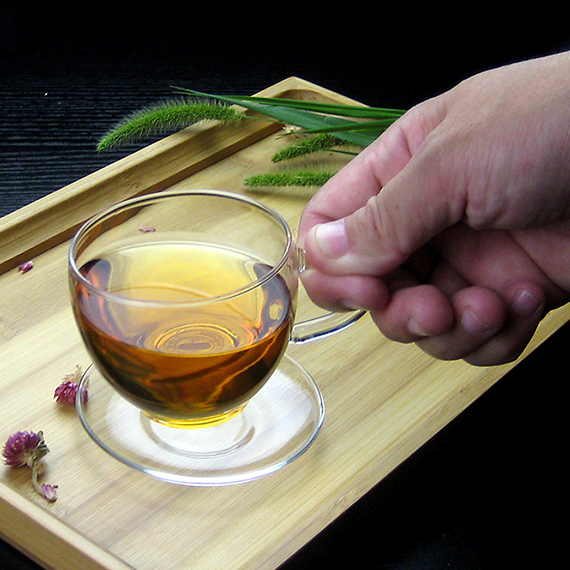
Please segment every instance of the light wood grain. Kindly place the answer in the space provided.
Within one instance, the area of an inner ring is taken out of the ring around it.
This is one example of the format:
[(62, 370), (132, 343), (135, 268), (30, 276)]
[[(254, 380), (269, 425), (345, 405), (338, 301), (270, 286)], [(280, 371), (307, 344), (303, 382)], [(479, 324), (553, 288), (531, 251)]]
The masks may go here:
[[(0, 220), (0, 399), (3, 409), (0, 437), (3, 443), (14, 430), (43, 430), (50, 449), (45, 480), (60, 485), (58, 502), (46, 503), (31, 490), (29, 470), (3, 467), (0, 473), (0, 533), (47, 568), (136, 570), (276, 568), (502, 377), (514, 364), (490, 368), (476, 368), (461, 362), (441, 362), (430, 358), (411, 345), (399, 345), (382, 337), (367, 316), (342, 333), (310, 344), (290, 347), (288, 352), (311, 373), (323, 392), (327, 410), (323, 429), (308, 453), (277, 473), (247, 484), (226, 487), (198, 488), (167, 484), (123, 466), (100, 450), (83, 430), (73, 409), (63, 408), (53, 401), (53, 391), (64, 375), (90, 362), (73, 321), (68, 301), (66, 260), (69, 236), (81, 221), (113, 202), (139, 193), (168, 188), (214, 188), (244, 193), (243, 177), (270, 168), (282, 168), (269, 164), (269, 157), (283, 142), (271, 129), (256, 127), (184, 131)], [(308, 196), (307, 190), (289, 189), (248, 192), (281, 212), (294, 229)], [(345, 101), (342, 97), (292, 77), (266, 92)], [(546, 317), (526, 354), (569, 319), (568, 309), (561, 309)], [(34, 257), (34, 270), (22, 275), (15, 268), (18, 262)], [(314, 312), (303, 295), (301, 318)], [(326, 159), (340, 166), (342, 160), (337, 154)]]

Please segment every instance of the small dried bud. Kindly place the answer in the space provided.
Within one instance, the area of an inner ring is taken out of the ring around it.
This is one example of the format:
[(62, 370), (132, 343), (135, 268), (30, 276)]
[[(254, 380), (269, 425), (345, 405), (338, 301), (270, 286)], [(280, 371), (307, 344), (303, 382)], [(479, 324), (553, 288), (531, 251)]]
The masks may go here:
[(18, 271), (21, 273), (26, 273), (32, 269), (34, 265), (32, 261), (26, 261), (18, 266)]
[[(58, 403), (63, 403), (71, 405), (75, 405), (76, 397), (80, 379), (81, 379), (82, 371), (81, 367), (78, 365), (75, 372), (65, 376), (61, 384), (56, 389), (54, 393), (54, 397)], [(84, 391), (83, 401), (87, 404), (88, 396), (87, 391)]]
[(53, 502), (57, 500), (57, 485), (40, 484), (40, 488), (41, 492), (40, 493), (47, 501)]

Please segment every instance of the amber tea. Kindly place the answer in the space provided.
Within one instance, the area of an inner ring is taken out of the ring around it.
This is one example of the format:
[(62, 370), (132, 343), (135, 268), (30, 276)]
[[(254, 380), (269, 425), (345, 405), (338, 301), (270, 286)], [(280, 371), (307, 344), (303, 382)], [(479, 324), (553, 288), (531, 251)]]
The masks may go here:
[(272, 269), (261, 260), (231, 248), (208, 244), (151, 241), (147, 243), (123, 247), (100, 256), (82, 266), (80, 271), (92, 288), (80, 282), (74, 284), (73, 305), (81, 332), (92, 356), (107, 379), (127, 398), (155, 419), (177, 427), (198, 427), (216, 424), (236, 415), (275, 369), (287, 345), (294, 316), (294, 297), (282, 276), (277, 273), (264, 280)]

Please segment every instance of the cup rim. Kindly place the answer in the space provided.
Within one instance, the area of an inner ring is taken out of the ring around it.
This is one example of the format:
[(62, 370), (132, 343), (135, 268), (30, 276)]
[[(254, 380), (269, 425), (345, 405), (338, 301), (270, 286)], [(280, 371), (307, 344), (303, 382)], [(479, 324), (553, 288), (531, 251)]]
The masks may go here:
[[(197, 306), (227, 300), (243, 294), (256, 288), (268, 281), (278, 274), (287, 262), (295, 245), (293, 241), (291, 230), (282, 215), (270, 207), (255, 199), (245, 195), (221, 190), (197, 189), (171, 190), (154, 192), (133, 197), (119, 202), (103, 210), (83, 223), (75, 233), (70, 243), (68, 254), (68, 267), (74, 279), (91, 292), (116, 302), (147, 306), (159, 306), (163, 307), (167, 305), (184, 306)], [(209, 297), (205, 299), (186, 301), (163, 301), (136, 299), (122, 296), (99, 288), (81, 274), (74, 255), (81, 237), (92, 227), (108, 216), (125, 208), (174, 197), (189, 196), (209, 196), (245, 202), (271, 216), (279, 222), (286, 235), (287, 243), (279, 261), (273, 265), (268, 273), (244, 286), (222, 294)]]

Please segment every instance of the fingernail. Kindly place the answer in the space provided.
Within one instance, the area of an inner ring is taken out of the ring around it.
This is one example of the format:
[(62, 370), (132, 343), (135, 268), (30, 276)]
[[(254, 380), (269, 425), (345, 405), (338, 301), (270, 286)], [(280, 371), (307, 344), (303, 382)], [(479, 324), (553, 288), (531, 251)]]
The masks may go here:
[(512, 298), (511, 303), (512, 308), (521, 316), (531, 316), (539, 308), (541, 301), (525, 289), (521, 289), (516, 292)]
[(421, 337), (426, 337), (430, 334), (422, 327), (418, 323), (415, 318), (410, 318), (407, 323), (407, 327), (409, 332), (416, 336)]
[(473, 335), (480, 335), (487, 334), (494, 329), (486, 323), (482, 321), (470, 310), (466, 309), (463, 313), (461, 317), (461, 324), (464, 330)]
[(348, 251), (348, 244), (344, 220), (339, 220), (315, 226), (314, 230), (314, 237), (317, 244), (323, 255), (330, 259), (337, 259), (343, 256)]

